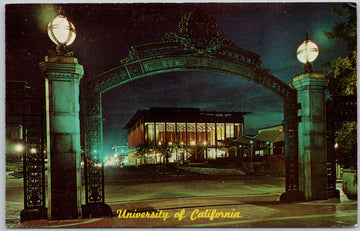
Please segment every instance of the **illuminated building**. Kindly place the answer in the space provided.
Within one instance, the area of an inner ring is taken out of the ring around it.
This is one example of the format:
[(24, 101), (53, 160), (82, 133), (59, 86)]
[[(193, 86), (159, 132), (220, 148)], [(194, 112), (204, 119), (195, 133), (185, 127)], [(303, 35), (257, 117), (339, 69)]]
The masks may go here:
[(251, 137), (244, 135), (237, 138), (228, 138), (221, 142), (232, 152), (236, 152), (240, 160), (241, 164), (241, 168), (244, 172), (257, 174), (260, 175), (265, 175), (285, 176), (285, 162), (284, 137), (283, 124), (269, 127), (258, 129), (258, 135)]
[(176, 162), (181, 164), (188, 162), (202, 162), (206, 160), (215, 159), (223, 157), (229, 157), (229, 152), (225, 149), (224, 144), (217, 141), (229, 138), (236, 138), (244, 135), (244, 116), (249, 112), (229, 112), (201, 111), (197, 108), (167, 108), (153, 107), (148, 110), (138, 110), (125, 127), (128, 131), (128, 145), (132, 150), (129, 154), (129, 162), (133, 161), (137, 163), (151, 163)]

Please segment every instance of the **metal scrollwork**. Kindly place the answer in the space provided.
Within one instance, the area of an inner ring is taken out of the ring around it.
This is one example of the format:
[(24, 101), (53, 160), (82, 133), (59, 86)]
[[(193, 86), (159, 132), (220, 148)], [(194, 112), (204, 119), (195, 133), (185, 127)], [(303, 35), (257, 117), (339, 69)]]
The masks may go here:
[(178, 31), (165, 34), (162, 41), (173, 42), (179, 42), (183, 45), (185, 49), (191, 50), (198, 54), (211, 55), (215, 51), (225, 45), (234, 46), (234, 44), (231, 40), (226, 38), (219, 33), (218, 25), (215, 20), (212, 16), (207, 14), (203, 11), (198, 10), (198, 11), (186, 13), (183, 17), (178, 26)]
[(86, 190), (86, 202), (87, 204), (92, 203), (104, 203), (104, 174), (103, 163), (97, 158), (93, 156), (87, 155), (86, 158), (85, 165), (86, 173), (85, 171), (86, 176), (86, 180), (85, 184)]
[(135, 63), (127, 65), (126, 64), (126, 68), (128, 72), (130, 78), (132, 78), (140, 75), (143, 74), (142, 68), (140, 63)]
[(300, 120), (297, 114), (300, 107), (297, 102), (297, 98), (295, 90), (294, 92), (290, 93), (284, 101), (284, 121), (285, 143), (285, 149), (286, 157), (285, 155), (286, 167), (286, 179), (285, 177), (286, 192), (299, 191), (299, 184), (298, 161), (298, 124)]
[(44, 156), (45, 146), (45, 126), (44, 99), (33, 95), (26, 83), (16, 82), (7, 82), (6, 87), (6, 110), (7, 120), (10, 120), (14, 118), (19, 118), (18, 123), (23, 126), (24, 142), (23, 167), (24, 181), (23, 179), (24, 191), (24, 209), (45, 209), (45, 160)]
[(24, 161), (23, 159), (24, 167), (24, 181), (25, 209), (44, 208), (45, 206), (45, 176), (44, 153), (44, 129), (43, 118), (40, 117), (36, 118), (33, 116), (26, 116), (24, 126), (26, 139)]
[(84, 161), (85, 190), (86, 192), (85, 194), (86, 204), (103, 203), (105, 202), (104, 187), (104, 173), (103, 164), (100, 158), (101, 150), (102, 129), (101, 120), (101, 110), (100, 106), (101, 94), (93, 94), (92, 98), (88, 98), (85, 102), (85, 108), (86, 112), (83, 118), (85, 127), (85, 138), (84, 140), (85, 144), (83, 144), (85, 148), (83, 157)]

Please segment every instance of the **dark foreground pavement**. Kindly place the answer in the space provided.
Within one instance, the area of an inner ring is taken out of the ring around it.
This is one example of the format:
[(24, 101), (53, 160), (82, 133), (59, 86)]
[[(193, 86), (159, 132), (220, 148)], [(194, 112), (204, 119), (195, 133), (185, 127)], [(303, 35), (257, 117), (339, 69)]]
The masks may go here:
[[(75, 227), (79, 228), (110, 227), (332, 227), (355, 226), (357, 223), (357, 202), (351, 201), (340, 203), (338, 199), (332, 199), (324, 201), (316, 201), (300, 203), (283, 204), (276, 202), (276, 196), (268, 195), (270, 196), (262, 195), (261, 196), (241, 197), (214, 197), (179, 199), (159, 200), (143, 202), (138, 202), (110, 204), (114, 212), (118, 211), (119, 215), (114, 214), (114, 217), (108, 218), (80, 219), (71, 220), (53, 221), (45, 220), (24, 222), (16, 227), (37, 228), (56, 228)], [(123, 214), (125, 210), (133, 215), (137, 212), (149, 213), (149, 217), (145, 218), (125, 218)], [(222, 218), (221, 213), (225, 214), (227, 211), (232, 217)], [(153, 212), (153, 218), (150, 217)]]
[[(284, 178), (276, 177), (250, 177), (246, 176), (220, 177), (212, 179), (208, 177), (190, 178), (188, 174), (174, 172), (171, 174), (167, 174), (165, 179), (140, 183), (135, 180), (131, 183), (117, 180), (118, 174), (108, 178), (105, 189), (107, 203), (111, 206), (114, 216), (105, 218), (82, 219), (49, 221), (45, 220), (29, 221), (10, 225), (11, 227), (26, 228), (70, 228), (125, 227), (240, 227), (352, 227), (357, 225), (357, 201), (350, 200), (341, 192), (341, 198), (321, 201), (315, 201), (299, 203), (279, 203), (279, 198), (284, 189)], [(21, 202), (16, 202), (16, 197), (7, 196), (7, 203), (18, 206), (8, 210), (15, 214), (21, 206)], [(341, 182), (336, 186), (341, 190)]]

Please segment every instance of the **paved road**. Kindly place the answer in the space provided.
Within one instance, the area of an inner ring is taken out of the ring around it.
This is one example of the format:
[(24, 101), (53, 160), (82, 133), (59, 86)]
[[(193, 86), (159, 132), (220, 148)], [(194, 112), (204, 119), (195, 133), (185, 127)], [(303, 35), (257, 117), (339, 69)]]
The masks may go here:
[(275, 194), (280, 196), (284, 189), (284, 178), (280, 177), (266, 177), (239, 175), (223, 175), (215, 176), (203, 175), (181, 170), (178, 173), (175, 168), (150, 168), (145, 170), (137, 170), (141, 173), (136, 174), (133, 169), (123, 171), (122, 174), (114, 174), (114, 170), (112, 174), (106, 174), (105, 183), (106, 203), (112, 203), (129, 201), (146, 200), (177, 198), (185, 198), (203, 196), (229, 196), (252, 195), (258, 195)]
[[(19, 224), (16, 216), (22, 207), (22, 196), (20, 180), (7, 178), (7, 226), (12, 227), (142, 227), (317, 227), (340, 226), (352, 226), (357, 223), (357, 202), (348, 200), (344, 194), (338, 199), (300, 203), (281, 204), (277, 201), (284, 190), (284, 178), (278, 177), (234, 176), (222, 176), (212, 177), (194, 174), (184, 171), (177, 172), (176, 169), (152, 168), (147, 169), (107, 169), (105, 173), (106, 177), (105, 191), (106, 195), (106, 201), (112, 208), (115, 217), (108, 218), (80, 219), (61, 221), (30, 221)], [(153, 213), (154, 218), (145, 218), (141, 219), (117, 217), (115, 213), (120, 210), (127, 213), (138, 211)], [(213, 213), (221, 216), (221, 212), (231, 214), (240, 213), (241, 217), (213, 218), (200, 217)], [(159, 215), (160, 211), (162, 216), (166, 213), (169, 218), (165, 219)], [(183, 212), (184, 219), (180, 219), (178, 215)], [(341, 184), (337, 185), (341, 189)]]

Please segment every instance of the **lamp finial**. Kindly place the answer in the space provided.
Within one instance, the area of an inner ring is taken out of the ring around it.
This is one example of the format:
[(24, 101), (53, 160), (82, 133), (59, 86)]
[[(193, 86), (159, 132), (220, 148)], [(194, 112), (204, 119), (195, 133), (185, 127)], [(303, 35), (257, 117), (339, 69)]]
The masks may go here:
[(63, 11), (62, 6), (60, 6), (58, 12), (59, 14), (63, 14), (64, 13), (64, 9)]

